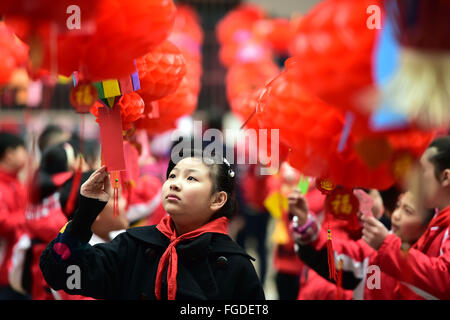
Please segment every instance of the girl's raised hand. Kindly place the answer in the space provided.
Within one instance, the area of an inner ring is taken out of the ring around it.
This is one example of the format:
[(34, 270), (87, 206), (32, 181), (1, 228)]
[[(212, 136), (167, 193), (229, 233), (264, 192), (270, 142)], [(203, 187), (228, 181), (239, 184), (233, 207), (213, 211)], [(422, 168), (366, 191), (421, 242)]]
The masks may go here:
[(288, 199), (288, 209), (291, 214), (298, 217), (298, 224), (299, 226), (303, 225), (307, 222), (308, 216), (308, 211), (309, 213), (308, 206), (306, 200), (303, 196), (299, 190), (295, 189), (289, 194)]
[(363, 216), (361, 218), (362, 222), (363, 220), (364, 226), (362, 232), (362, 239), (370, 246), (377, 251), (381, 245), (389, 232), (386, 228), (380, 221), (373, 217)]
[(110, 180), (109, 175), (106, 170), (106, 166), (102, 166), (102, 167), (93, 172), (86, 182), (82, 185), (80, 190), (80, 194), (88, 198), (98, 199), (103, 202), (108, 202), (112, 194), (112, 188)]

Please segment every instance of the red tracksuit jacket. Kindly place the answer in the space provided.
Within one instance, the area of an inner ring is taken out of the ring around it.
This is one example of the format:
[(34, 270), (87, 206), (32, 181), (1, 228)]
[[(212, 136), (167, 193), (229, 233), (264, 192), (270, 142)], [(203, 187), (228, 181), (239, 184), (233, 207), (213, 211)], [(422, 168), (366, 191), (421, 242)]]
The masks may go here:
[(31, 299), (36, 300), (89, 300), (93, 299), (76, 295), (72, 296), (67, 294), (61, 290), (57, 291), (52, 291), (43, 276), (39, 266), (40, 256), (49, 243), (55, 238), (60, 230), (67, 222), (67, 217), (63, 212), (59, 200), (59, 193), (56, 192), (46, 198), (38, 205), (28, 205), (26, 212), (26, 232), (28, 237), (33, 240), (32, 251), (31, 278)]
[(9, 286), (8, 275), (8, 267), (11, 262), (12, 249), (15, 242), (23, 231), (25, 220), (25, 208), (27, 200), (25, 189), (17, 179), (17, 177), (6, 173), (0, 170), (0, 286)]
[(401, 299), (450, 299), (450, 238), (449, 234), (450, 226), (450, 205), (436, 215), (430, 223), (427, 229), (420, 239), (413, 245), (406, 256), (400, 251), (401, 243), (400, 239), (390, 234), (384, 241), (379, 249), (373, 263), (379, 265), (384, 272), (400, 280), (400, 285), (395, 288), (396, 298)]
[[(343, 275), (342, 280), (343, 289), (353, 290), (353, 299), (358, 300), (390, 300), (395, 299), (394, 291), (399, 282), (385, 272), (383, 267), (377, 265), (377, 252), (365, 243), (362, 239), (356, 240), (344, 240), (334, 237), (332, 241), (335, 254), (335, 261), (343, 260)], [(298, 256), (311, 268), (324, 278), (328, 279), (329, 270), (328, 272), (327, 249), (326, 245), (327, 239), (327, 233), (324, 228), (319, 231), (318, 238), (313, 242), (307, 245), (298, 245)], [(344, 293), (344, 299), (348, 297), (348, 293)], [(389, 236), (394, 238), (400, 239), (395, 236)]]
[(53, 296), (48, 285), (43, 277), (39, 267), (39, 259), (41, 254), (51, 240), (57, 235), (59, 231), (67, 222), (67, 218), (62, 211), (59, 201), (59, 193), (55, 193), (44, 199), (43, 202), (38, 205), (29, 205), (26, 212), (26, 222), (27, 232), (30, 238), (34, 243), (32, 247), (32, 257), (31, 273), (32, 277), (31, 292), (31, 296), (33, 300), (53, 300)]

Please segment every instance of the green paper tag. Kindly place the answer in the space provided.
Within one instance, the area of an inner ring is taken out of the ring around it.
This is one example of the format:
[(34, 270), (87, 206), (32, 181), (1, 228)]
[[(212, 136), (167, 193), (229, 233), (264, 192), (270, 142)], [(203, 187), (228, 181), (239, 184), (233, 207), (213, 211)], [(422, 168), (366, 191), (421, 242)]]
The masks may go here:
[(305, 195), (307, 192), (309, 188), (309, 178), (302, 175), (301, 174), (300, 180), (298, 184), (298, 188), (303, 195)]

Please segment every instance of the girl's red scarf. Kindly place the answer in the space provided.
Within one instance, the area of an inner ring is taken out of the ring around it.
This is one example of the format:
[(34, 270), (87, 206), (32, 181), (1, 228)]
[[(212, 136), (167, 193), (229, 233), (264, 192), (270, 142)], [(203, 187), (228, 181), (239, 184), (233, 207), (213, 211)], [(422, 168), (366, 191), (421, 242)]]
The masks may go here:
[(160, 259), (157, 271), (155, 287), (155, 294), (157, 299), (161, 300), (161, 288), (164, 268), (168, 265), (167, 274), (167, 285), (168, 283), (167, 294), (168, 300), (175, 300), (177, 288), (177, 282), (176, 278), (177, 274), (178, 258), (175, 246), (183, 240), (195, 238), (205, 233), (216, 233), (227, 234), (228, 220), (226, 217), (218, 218), (193, 231), (180, 235), (182, 236), (177, 237), (174, 225), (170, 216), (166, 215), (159, 223), (156, 228), (167, 237), (170, 239), (170, 243)]

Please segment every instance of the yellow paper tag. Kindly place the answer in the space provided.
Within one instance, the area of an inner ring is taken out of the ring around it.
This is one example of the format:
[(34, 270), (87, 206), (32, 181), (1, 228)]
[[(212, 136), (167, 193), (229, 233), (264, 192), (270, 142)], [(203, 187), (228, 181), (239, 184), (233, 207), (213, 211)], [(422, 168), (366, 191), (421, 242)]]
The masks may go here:
[(272, 235), (272, 241), (276, 244), (283, 245), (288, 243), (289, 241), (289, 237), (286, 226), (285, 225), (282, 219), (277, 219), (276, 225)]
[(116, 80), (115, 79), (111, 80), (106, 80), (102, 81), (103, 89), (104, 93), (104, 97), (107, 98), (113, 97), (121, 95), (119, 84), (120, 83)]
[(287, 210), (288, 208), (288, 201), (286, 197), (282, 196), (280, 192), (278, 191), (272, 193), (265, 199), (264, 204), (265, 207), (274, 218), (278, 219), (282, 217), (282, 210)]

